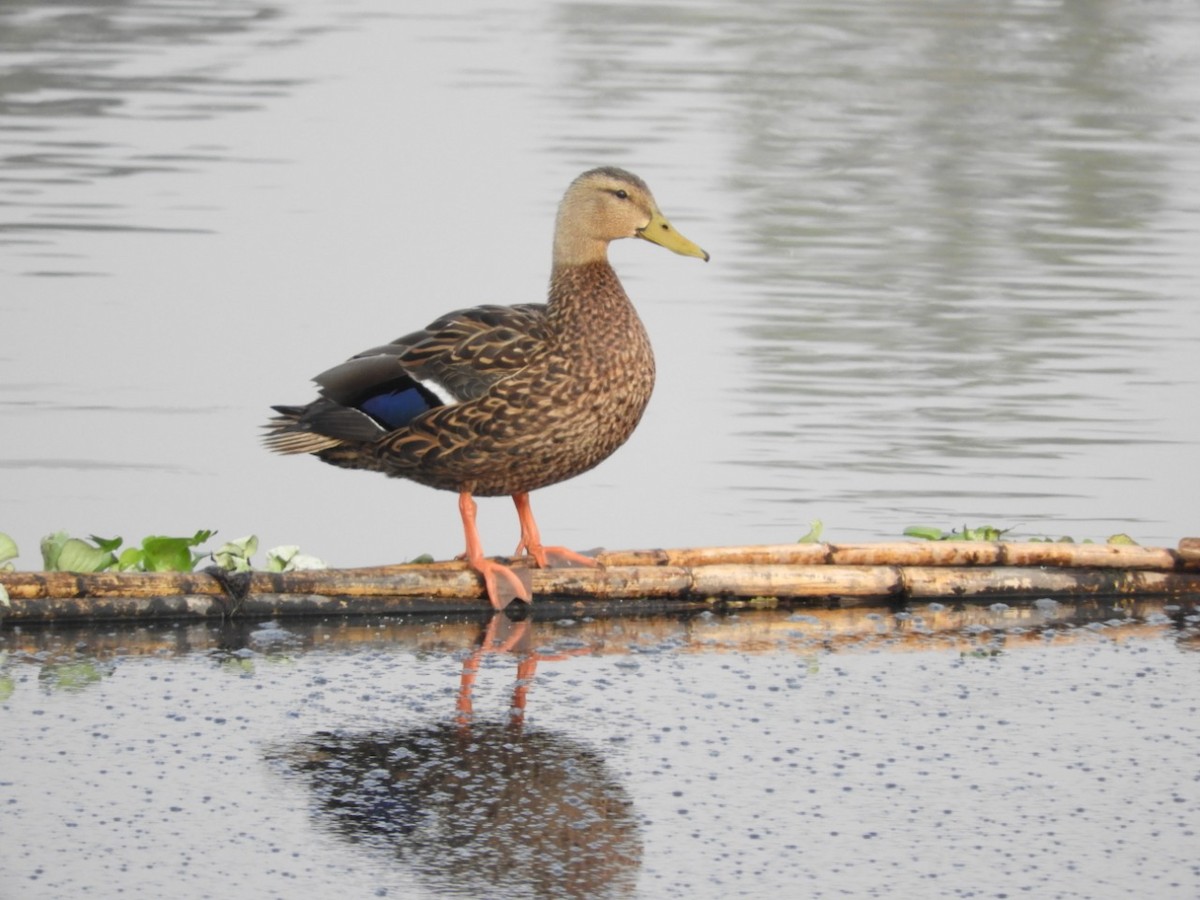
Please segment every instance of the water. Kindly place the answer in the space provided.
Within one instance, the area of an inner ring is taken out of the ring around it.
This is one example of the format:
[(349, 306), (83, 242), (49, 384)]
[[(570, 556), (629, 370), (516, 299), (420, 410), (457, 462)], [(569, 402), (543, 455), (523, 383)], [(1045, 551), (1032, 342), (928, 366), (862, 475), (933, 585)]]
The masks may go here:
[[(565, 896), (708, 897), (788, 895), (1130, 897), (1193, 897), (1200, 883), (1194, 852), (1200, 809), (1196, 756), (1195, 684), (1196, 610), (1161, 605), (1086, 603), (957, 611), (923, 603), (900, 615), (888, 609), (524, 623), (485, 636), (479, 622), (430, 619), (9, 632), (0, 645), (0, 707), (5, 765), (0, 781), (0, 894), (30, 898), (112, 896), (185, 898), (302, 896), (500, 897)], [(469, 656), (484, 638), (516, 650)], [(462, 672), (475, 668), (473, 688), (464, 696)]]
[[(257, 437), (271, 403), (304, 402), (313, 373), (467, 303), (536, 301), (544, 295), (554, 208), (569, 179), (594, 164), (620, 164), (645, 177), (676, 226), (714, 255), (708, 266), (625, 241), (611, 255), (657, 347), (659, 386), (639, 432), (604, 466), (533, 499), (546, 540), (582, 549), (789, 542), (820, 518), (832, 541), (891, 539), (911, 524), (1012, 526), (1016, 535), (1132, 536), (1152, 545), (1195, 533), (1200, 262), (1200, 11), (1192, 2), (739, 4), (405, 3), (104, 2), (41, 4), (9, 0), (0, 14), (0, 521), (34, 569), (41, 535), (258, 534), (264, 547), (293, 542), (339, 566), (460, 553), (461, 531), (451, 495), (264, 452)], [(242, 895), (476, 896), (490, 872), (530, 872), (502, 894), (529, 897), (572, 870), (639, 897), (787, 894), (1125, 896), (1197, 895), (1194, 624), (1186, 610), (1112, 610), (1049, 627), (1001, 612), (924, 631), (886, 609), (847, 627), (782, 618), (750, 637), (732, 621), (539, 624), (534, 646), (544, 647), (521, 738), (507, 730), (516, 660), (486, 656), (476, 689), (477, 741), (499, 758), (515, 746), (569, 789), (529, 791), (530, 822), (603, 808), (612, 827), (588, 834), (593, 855), (562, 856), (571, 839), (539, 831), (477, 838), (444, 806), (377, 790), (399, 771), (360, 764), (417, 743), (447, 763), (420, 783), (471, 791), (488, 760), (453, 744), (461, 666), (480, 626), (359, 625), (6, 632), (0, 658), (0, 894), (26, 897)], [(480, 504), (487, 551), (510, 552), (518, 532), (508, 503)], [(408, 822), (421, 840), (398, 840), (393, 821)], [(338, 784), (364, 805), (337, 805)], [(469, 849), (440, 866), (449, 842)]]
[[(675, 223), (714, 255), (708, 267), (625, 242), (612, 255), (651, 332), (661, 364), (656, 398), (632, 442), (601, 468), (534, 500), (548, 539), (582, 548), (787, 542), (821, 519), (831, 540), (892, 539), (910, 524), (994, 524), (1023, 533), (1102, 538), (1117, 531), (1166, 545), (1195, 530), (1196, 387), (1198, 186), (1196, 8), (1187, 2), (1134, 6), (899, 4), (657, 5), (654, 9), (562, 4), (391, 7), (358, 0), (337, 5), (293, 2), (247, 9), (236, 3), (7, 4), (0, 25), (3, 54), (0, 308), (6, 340), (0, 352), (2, 527), (35, 566), (37, 539), (60, 527), (79, 534), (258, 533), (264, 544), (294, 543), (341, 566), (461, 552), (453, 499), (416, 486), (265, 454), (256, 441), (268, 404), (308, 398), (310, 375), (465, 303), (533, 301), (543, 295), (553, 209), (569, 178), (595, 163), (622, 164), (645, 176)], [(502, 500), (482, 505), (484, 544), (494, 553), (516, 545), (515, 516)]]

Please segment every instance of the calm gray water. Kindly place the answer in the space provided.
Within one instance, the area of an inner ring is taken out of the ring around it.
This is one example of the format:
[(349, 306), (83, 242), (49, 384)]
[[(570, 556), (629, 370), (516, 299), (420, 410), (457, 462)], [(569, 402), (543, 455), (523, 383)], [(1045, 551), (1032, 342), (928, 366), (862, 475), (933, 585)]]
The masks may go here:
[[(596, 164), (624, 165), (647, 179), (667, 215), (714, 256), (708, 265), (623, 241), (612, 258), (642, 312), (659, 356), (659, 386), (641, 428), (605, 465), (534, 500), (546, 539), (581, 549), (793, 541), (818, 518), (832, 541), (895, 539), (908, 524), (1012, 526), (1016, 535), (1127, 533), (1156, 544), (1195, 534), (1200, 420), (1200, 9), (1194, 2), (388, 3), (302, 0), (248, 6), (231, 0), (0, 5), (0, 525), (22, 548), (21, 567), (36, 568), (38, 538), (60, 528), (134, 541), (206, 528), (296, 545), (338, 566), (462, 551), (452, 495), (267, 453), (257, 444), (270, 403), (304, 402), (309, 376), (451, 309), (479, 302), (525, 302), (543, 297), (555, 205), (570, 178)], [(749, 896), (1193, 897), (1198, 893), (1194, 610), (1109, 608), (1088, 616), (1029, 620), (1002, 612), (928, 628), (888, 609), (851, 624), (771, 616), (762, 636), (714, 618), (675, 627), (627, 622), (623, 633), (539, 622), (540, 661), (522, 737), (505, 725), (516, 660), (485, 657), (477, 688), (475, 744), (462, 744), (454, 719), (460, 669), (476, 632), (411, 638), (399, 625), (5, 632), (0, 650), (0, 897)], [(518, 538), (505, 501), (481, 505), (484, 547), (509, 553)], [(493, 795), (472, 785), (532, 785), (496, 811), (505, 828), (472, 832)], [(521, 776), (488, 782), (495, 759)], [(455, 789), (477, 805), (448, 814)], [(403, 759), (443, 760), (411, 774)]]
[[(293, 2), (247, 8), (243, 3), (7, 3), (0, 13), (0, 51), (10, 72), (0, 83), (0, 321), (7, 339), (0, 348), (0, 529), (16, 536), (31, 567), (40, 536), (56, 529), (127, 537), (217, 528), (224, 539), (257, 532), (265, 546), (293, 542), (339, 566), (462, 552), (454, 498), (413, 485), (267, 454), (256, 442), (269, 403), (307, 400), (313, 373), (461, 305), (542, 298), (554, 208), (567, 182), (585, 167), (612, 162), (643, 174), (678, 227), (714, 254), (708, 266), (625, 241), (612, 254), (650, 329), (660, 360), (658, 393), (631, 444), (593, 473), (540, 493), (535, 504), (548, 539), (582, 548), (788, 542), (820, 518), (831, 540), (891, 539), (909, 525), (995, 524), (1021, 534), (1102, 538), (1119, 530), (1165, 545), (1195, 531), (1200, 264), (1194, 237), (1200, 229), (1200, 10), (1190, 2), (1139, 4), (656, 4), (653, 8), (562, 3), (422, 4)], [(486, 548), (509, 553), (517, 537), (509, 503), (491, 500), (481, 509)]]
[[(479, 661), (468, 725), (459, 725), (462, 673), (482, 626), (444, 620), (135, 628), (0, 634), (0, 895), (17, 898), (598, 897), (885, 897), (1194, 898), (1200, 888), (1195, 846), (1200, 817), (1197, 753), (1197, 611), (1147, 603), (962, 610), (920, 604), (902, 616), (881, 610), (526, 623), (531, 632), (494, 634), (539, 657), (522, 699), (513, 693), (522, 671), (511, 653), (487, 654)], [(524, 702), (523, 724), (513, 724), (513, 702)]]

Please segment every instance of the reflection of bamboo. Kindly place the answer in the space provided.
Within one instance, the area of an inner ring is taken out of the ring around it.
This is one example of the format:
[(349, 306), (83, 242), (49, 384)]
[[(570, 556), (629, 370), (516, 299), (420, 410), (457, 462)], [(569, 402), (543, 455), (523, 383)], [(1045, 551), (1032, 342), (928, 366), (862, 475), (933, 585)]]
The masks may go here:
[[(536, 570), (531, 573), (536, 597), (574, 602), (654, 600), (702, 604), (710, 599), (765, 597), (854, 604), (881, 599), (951, 597), (959, 600), (1085, 595), (1161, 596), (1200, 593), (1200, 539), (1185, 539), (1178, 550), (1112, 545), (1039, 543), (937, 542), (841, 545), (815, 544), (611, 552), (600, 554), (600, 568)], [(218, 578), (208, 573), (97, 573), (21, 572), (0, 574), (11, 600), (3, 615), (10, 620), (89, 618), (192, 618), (228, 615), (325, 615), (454, 610), (477, 606), (481, 593), (478, 577), (459, 561), (356, 569), (304, 571)]]
[[(803, 610), (769, 609), (740, 610), (736, 615), (685, 615), (617, 616), (570, 620), (569, 626), (539, 621), (536, 633), (515, 628), (505, 634), (519, 634), (518, 645), (499, 635), (480, 641), (481, 620), (408, 617), (364, 621), (358, 617), (332, 621), (294, 620), (268, 633), (285, 642), (260, 643), (253, 624), (165, 626), (113, 625), (100, 631), (88, 626), (27, 629), (2, 635), (11, 663), (57, 661), (82, 657), (93, 659), (211, 653), (251, 646), (267, 657), (305, 652), (337, 654), (361, 645), (446, 658), (471, 650), (464, 663), (459, 713), (470, 717), (470, 691), (483, 650), (558, 661), (572, 655), (640, 655), (660, 653), (799, 653), (866, 650), (895, 652), (974, 648), (1002, 640), (1005, 648), (1099, 638), (1162, 637), (1176, 630), (1182, 647), (1196, 643), (1195, 629), (1180, 629), (1177, 617), (1192, 612), (1163, 599), (1075, 599), (1025, 604), (967, 604), (913, 603), (902, 611), (890, 606)], [(518, 682), (529, 674), (518, 672)]]

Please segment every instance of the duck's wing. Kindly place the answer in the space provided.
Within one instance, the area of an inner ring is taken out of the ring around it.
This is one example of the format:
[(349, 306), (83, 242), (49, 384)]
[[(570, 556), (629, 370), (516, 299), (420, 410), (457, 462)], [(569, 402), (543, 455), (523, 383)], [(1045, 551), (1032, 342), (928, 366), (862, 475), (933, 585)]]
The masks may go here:
[(492, 384), (525, 368), (545, 347), (545, 304), (526, 304), (514, 306), (481, 306), (449, 313), (422, 330), (363, 352), (315, 377), (322, 397), (304, 407), (274, 407), (281, 414), (267, 443), (280, 452), (313, 452), (347, 442), (375, 442), (432, 409), (473, 400), (483, 395)]
[(441, 400), (442, 406), (478, 398), (495, 382), (524, 368), (545, 346), (545, 324), (546, 306), (542, 304), (523, 304), (514, 306), (485, 305), (456, 311), (443, 316), (427, 327), (389, 343), (360, 353), (348, 361), (321, 374), (315, 380), (326, 397), (353, 404), (363, 395), (388, 384), (399, 370)]

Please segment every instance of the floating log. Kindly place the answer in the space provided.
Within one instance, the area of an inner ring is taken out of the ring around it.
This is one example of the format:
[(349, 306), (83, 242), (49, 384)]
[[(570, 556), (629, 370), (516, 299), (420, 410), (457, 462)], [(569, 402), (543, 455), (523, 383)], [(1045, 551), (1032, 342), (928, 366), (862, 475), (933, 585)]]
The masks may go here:
[[(949, 598), (963, 601), (1028, 599), (1081, 595), (1136, 596), (1200, 595), (1200, 539), (1186, 538), (1174, 549), (1119, 545), (1001, 542), (907, 542), (868, 544), (806, 544), (602, 552), (597, 557), (601, 567), (530, 570), (536, 603), (614, 604), (633, 612), (639, 603), (707, 605), (711, 603), (765, 599), (840, 606), (918, 598)], [(25, 572), (0, 573), (9, 601), (0, 611), (5, 623), (91, 619), (189, 619), (236, 616), (339, 615), (486, 610), (479, 577), (462, 562), (450, 562), (360, 568), (232, 575), (213, 569), (189, 573), (105, 573)]]

